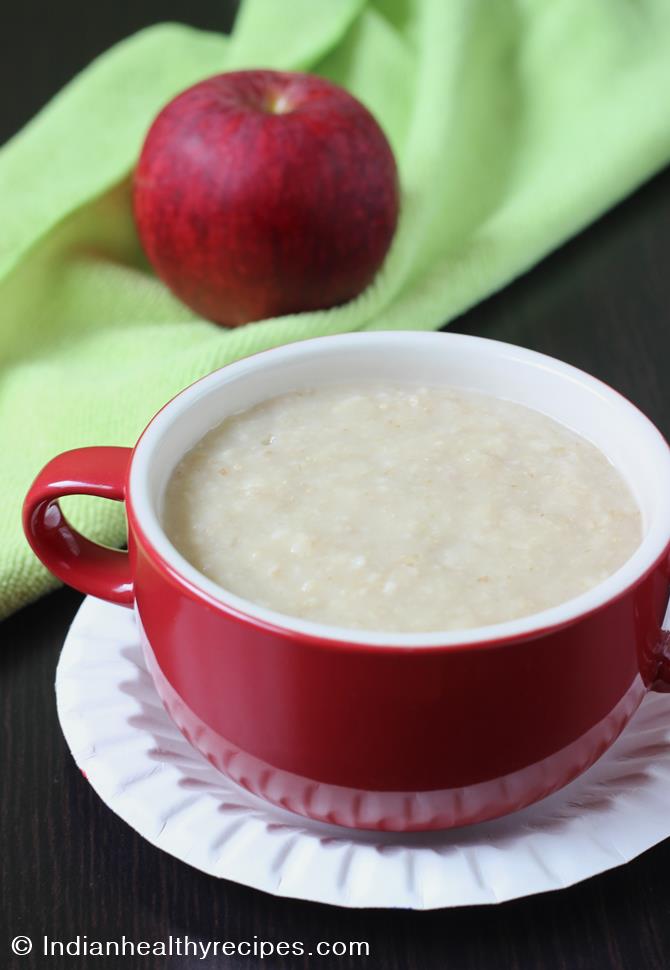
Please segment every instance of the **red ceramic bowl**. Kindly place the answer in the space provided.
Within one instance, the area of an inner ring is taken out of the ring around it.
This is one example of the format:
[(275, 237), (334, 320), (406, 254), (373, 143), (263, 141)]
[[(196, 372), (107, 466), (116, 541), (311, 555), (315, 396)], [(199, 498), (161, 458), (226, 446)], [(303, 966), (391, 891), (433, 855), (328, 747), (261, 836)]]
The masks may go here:
[[(229, 365), (187, 388), (152, 419), (135, 448), (83, 448), (57, 456), (39, 475), (25, 500), (24, 529), (35, 552), (56, 575), (79, 590), (135, 608), (150, 669), (165, 706), (186, 737), (220, 770), (261, 798), (308, 817), (359, 828), (414, 830), (447, 827), (485, 820), (525, 806), (564, 785), (594, 762), (617, 737), (648, 689), (669, 689), (670, 659), (661, 628), (670, 585), (670, 452), (660, 433), (633, 405), (599, 381), (565, 364), (517, 347), (462, 335), (396, 332), (336, 336), (289, 345)], [(645, 536), (635, 554), (604, 583), (559, 607), (499, 625), (446, 633), (398, 634), (341, 629), (287, 617), (238, 598), (201, 575), (173, 549), (161, 526), (161, 503), (166, 482), (177, 461), (205, 432), (229, 414), (285, 391), (332, 382), (371, 380), (448, 384), (482, 390), (541, 410), (590, 439), (607, 454), (627, 480), (642, 510)], [(64, 520), (57, 499), (72, 493), (100, 495), (127, 503), (128, 553), (103, 548), (82, 537)]]

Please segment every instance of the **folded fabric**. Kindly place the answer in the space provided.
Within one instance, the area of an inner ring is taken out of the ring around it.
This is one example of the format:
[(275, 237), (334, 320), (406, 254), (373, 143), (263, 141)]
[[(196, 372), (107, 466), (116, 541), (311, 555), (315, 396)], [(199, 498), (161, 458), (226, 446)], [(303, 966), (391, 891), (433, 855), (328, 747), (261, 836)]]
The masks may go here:
[[(32, 478), (46, 460), (61, 450), (91, 444), (131, 444), (152, 414), (168, 397), (202, 374), (251, 352), (305, 337), (358, 329), (437, 328), (526, 269), (670, 160), (670, 114), (661, 92), (670, 90), (670, 4), (665, 0), (456, 0), (291, 0), (245, 0), (231, 38), (173, 25), (158, 25), (124, 41), (94, 62), (0, 152), (0, 308), (0, 490), (4, 505), (0, 521), (0, 616), (8, 613), (57, 584), (31, 554), (20, 528), (20, 505)], [(179, 90), (211, 73), (248, 67), (312, 70), (346, 86), (372, 110), (388, 134), (399, 164), (403, 208), (395, 243), (377, 280), (360, 298), (341, 308), (263, 321), (228, 332), (194, 316), (152, 275), (136, 240), (129, 200), (129, 178), (146, 130), (158, 108)], [(111, 545), (124, 541), (123, 513), (117, 504), (82, 498), (67, 505), (75, 523), (88, 534)]]

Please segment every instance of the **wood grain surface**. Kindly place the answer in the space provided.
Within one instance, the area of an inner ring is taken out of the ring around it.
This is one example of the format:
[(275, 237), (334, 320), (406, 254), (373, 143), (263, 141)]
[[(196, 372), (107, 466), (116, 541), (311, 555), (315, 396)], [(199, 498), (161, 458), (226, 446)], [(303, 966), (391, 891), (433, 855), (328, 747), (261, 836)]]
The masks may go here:
[[(59, 649), (81, 597), (63, 590), (20, 612), (0, 626), (0, 841), (2, 876), (0, 887), (0, 967), (46, 968), (104, 965), (112, 968), (273, 967), (372, 967), (384, 970), (548, 970), (666, 970), (670, 965), (670, 840), (632, 863), (567, 890), (496, 906), (426, 913), (395, 911), (350, 911), (275, 898), (200, 874), (148, 845), (103, 805), (74, 766), (57, 723), (53, 685)], [(670, 433), (670, 271), (670, 171), (658, 177), (522, 279), (455, 322), (451, 329), (510, 341), (560, 357), (601, 377), (635, 401), (666, 433)], [(7, 137), (92, 56), (144, 24), (171, 17), (222, 30), (232, 20), (232, 5), (218, 2), (185, 5), (144, 1), (140, 3), (16, 5), (4, 19), (0, 76), (5, 94), (0, 111), (0, 137)], [(369, 958), (227, 957), (202, 962), (196, 958), (43, 958), (39, 953), (43, 934), (67, 941), (85, 933), (89, 939), (163, 940), (171, 934), (198, 940), (304, 940), (308, 948), (321, 940), (367, 940)], [(9, 943), (17, 934), (31, 935), (37, 949), (30, 956), (12, 957)]]

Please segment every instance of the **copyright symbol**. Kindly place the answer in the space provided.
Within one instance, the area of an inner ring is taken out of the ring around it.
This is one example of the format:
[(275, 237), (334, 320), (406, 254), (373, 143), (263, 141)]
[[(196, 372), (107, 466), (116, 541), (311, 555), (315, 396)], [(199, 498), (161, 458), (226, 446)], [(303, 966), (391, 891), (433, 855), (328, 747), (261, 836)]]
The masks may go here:
[(19, 935), (12, 940), (11, 947), (14, 954), (19, 955), (26, 955), (30, 953), (33, 945), (31, 939), (26, 936)]

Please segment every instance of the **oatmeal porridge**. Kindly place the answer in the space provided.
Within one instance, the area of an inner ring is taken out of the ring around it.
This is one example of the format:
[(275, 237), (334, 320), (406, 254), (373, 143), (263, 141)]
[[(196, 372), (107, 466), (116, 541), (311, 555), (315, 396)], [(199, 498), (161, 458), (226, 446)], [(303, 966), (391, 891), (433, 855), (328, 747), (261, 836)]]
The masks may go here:
[(343, 627), (399, 632), (448, 630), (497, 623), (555, 606), (595, 586), (625, 563), (641, 541), (641, 517), (633, 497), (618, 471), (595, 446), (541, 413), (501, 399), (456, 388), (374, 385), (334, 386), (285, 394), (232, 416), (211, 431), (180, 461), (167, 486), (163, 524), (175, 548), (202, 573), (232, 593), (281, 613)]

